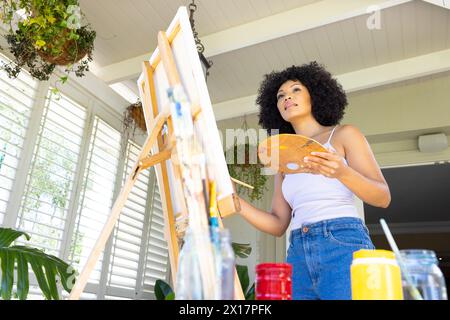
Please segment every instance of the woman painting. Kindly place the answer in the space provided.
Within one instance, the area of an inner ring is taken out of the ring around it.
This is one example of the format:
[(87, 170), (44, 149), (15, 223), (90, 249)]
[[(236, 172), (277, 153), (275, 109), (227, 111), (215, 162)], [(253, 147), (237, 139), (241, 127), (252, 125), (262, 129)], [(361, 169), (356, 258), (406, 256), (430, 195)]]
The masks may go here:
[(319, 64), (313, 62), (300, 66), (292, 66), (280, 72), (273, 72), (265, 76), (258, 93), (257, 103), (260, 107), (259, 120), (260, 125), (267, 130), (278, 129), (280, 133), (298, 134), (312, 138), (321, 143), (327, 148), (328, 152), (314, 153), (304, 159), (306, 163), (301, 173), (291, 174), (276, 173), (271, 212), (262, 211), (241, 199), (241, 215), (259, 230), (277, 236), (282, 236), (291, 224), (290, 243), (287, 255), (287, 262), (293, 264), (293, 299), (351, 299), (350, 267), (353, 252), (362, 249), (374, 249), (366, 226), (359, 216), (354, 203), (354, 196), (373, 206), (385, 208), (390, 204), (390, 191), (366, 139), (359, 129), (352, 125), (339, 125), (347, 103), (346, 95), (339, 83)]

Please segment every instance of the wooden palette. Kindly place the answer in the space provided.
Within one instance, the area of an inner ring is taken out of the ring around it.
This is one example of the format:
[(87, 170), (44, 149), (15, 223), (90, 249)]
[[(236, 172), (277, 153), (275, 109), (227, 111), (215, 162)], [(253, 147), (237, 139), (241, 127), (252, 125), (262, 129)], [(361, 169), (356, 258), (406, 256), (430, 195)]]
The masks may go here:
[(311, 155), (311, 152), (328, 152), (328, 150), (321, 144), (315, 140), (305, 136), (294, 134), (280, 134), (278, 135), (271, 136), (263, 141), (258, 145), (258, 156), (262, 164), (278, 172), (290, 174), (293, 173), (300, 173), (305, 165), (303, 160), (305, 156)]

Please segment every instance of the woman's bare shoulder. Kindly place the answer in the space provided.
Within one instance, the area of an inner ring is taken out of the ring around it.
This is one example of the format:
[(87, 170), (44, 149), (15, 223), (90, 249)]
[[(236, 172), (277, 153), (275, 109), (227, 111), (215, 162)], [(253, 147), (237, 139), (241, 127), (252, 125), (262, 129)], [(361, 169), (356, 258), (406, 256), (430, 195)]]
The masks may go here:
[(353, 125), (349, 124), (345, 124), (339, 126), (336, 130), (332, 140), (332, 143), (338, 153), (345, 158), (346, 158), (348, 150), (352, 148), (350, 147), (356, 143), (354, 142), (360, 142), (366, 139), (363, 134), (359, 128)]
[(363, 135), (361, 131), (357, 126), (350, 124), (345, 124), (339, 126), (336, 131), (336, 134), (343, 135)]
[(352, 142), (352, 141), (359, 140), (364, 140), (365, 138), (364, 134), (363, 134), (359, 128), (353, 125), (349, 124), (345, 124), (338, 127), (336, 131), (335, 135), (340, 144), (345, 145)]

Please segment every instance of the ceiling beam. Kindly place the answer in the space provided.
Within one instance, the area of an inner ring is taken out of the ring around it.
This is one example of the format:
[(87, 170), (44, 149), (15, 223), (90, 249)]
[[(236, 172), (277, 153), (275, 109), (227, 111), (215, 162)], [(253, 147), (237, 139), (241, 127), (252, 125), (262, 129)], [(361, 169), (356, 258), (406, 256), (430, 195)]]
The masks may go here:
[(450, 0), (423, 0), (423, 1), (442, 7), (448, 9), (450, 9)]
[(409, 2), (411, 0), (396, 0), (392, 1), (380, 0), (349, 0), (345, 1), (323, 0), (264, 18), (228, 29), (201, 38), (201, 40), (205, 47), (205, 56), (210, 57), (276, 39), (327, 25), (344, 20), (367, 14), (375, 6), (380, 10), (392, 7)]
[[(430, 75), (450, 70), (450, 49), (394, 62), (335, 76), (340, 83), (341, 83), (345, 91), (349, 93), (412, 79)], [(219, 103), (213, 105), (214, 114), (217, 121), (241, 116), (258, 112), (258, 107), (255, 105), (256, 95), (252, 95)]]
[[(381, 10), (403, 4), (413, 0), (349, 0), (345, 1), (327, 0), (323, 0), (254, 21), (208, 35), (201, 37), (201, 40), (205, 47), (204, 55), (208, 58), (221, 54), (240, 49), (268, 41), (348, 19), (370, 13), (368, 10), (375, 6)], [(93, 72), (104, 81), (109, 84), (138, 77), (141, 72), (141, 62), (149, 59), (151, 55), (151, 51), (149, 53), (116, 63), (105, 66), (101, 68), (94, 68)]]

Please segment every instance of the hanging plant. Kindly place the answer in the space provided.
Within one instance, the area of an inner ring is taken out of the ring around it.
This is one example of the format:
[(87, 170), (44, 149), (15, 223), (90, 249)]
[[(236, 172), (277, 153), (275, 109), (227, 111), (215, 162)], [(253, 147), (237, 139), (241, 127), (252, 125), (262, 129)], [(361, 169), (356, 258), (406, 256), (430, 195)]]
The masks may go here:
[(9, 27), (5, 37), (9, 46), (9, 50), (14, 57), (11, 63), (1, 65), (10, 78), (17, 77), (22, 68), (26, 67), (32, 76), (37, 79), (43, 81), (49, 80), (56, 66), (65, 66), (65, 75), (59, 78), (62, 83), (66, 82), (70, 73), (74, 72), (76, 76), (81, 77), (89, 70), (88, 63), (93, 60), (94, 41), (96, 37), (96, 32), (92, 30), (89, 24), (82, 25), (82, 16), (79, 6), (79, 0), (2, 0), (1, 21)]
[(146, 132), (146, 125), (143, 110), (142, 104), (139, 100), (135, 103), (130, 105), (125, 109), (124, 113), (123, 126), (124, 132), (126, 132), (133, 136), (138, 128), (144, 132)]
[(139, 100), (138, 102), (132, 104), (127, 107), (123, 113), (123, 119), (122, 124), (123, 128), (122, 141), (121, 140), (122, 149), (125, 150), (129, 140), (134, 138), (136, 134), (136, 128), (139, 132), (144, 133), (146, 132), (146, 127), (142, 104)]
[[(257, 163), (252, 160), (250, 155), (256, 155), (256, 146), (252, 145), (247, 142), (246, 144), (235, 145), (227, 151), (227, 154), (232, 153), (233, 157), (232, 163), (227, 165), (231, 177), (246, 183), (254, 187), (254, 189), (247, 188), (238, 184), (236, 186), (236, 190), (239, 195), (247, 195), (251, 201), (260, 200), (267, 189), (266, 185), (267, 179), (266, 175), (261, 174), (264, 165), (260, 163), (258, 158)], [(244, 158), (244, 162), (239, 164), (240, 159)]]
[[(232, 162), (226, 166), (228, 166), (230, 176), (236, 179), (246, 183), (254, 187), (254, 189), (250, 189), (237, 184), (236, 186), (236, 190), (239, 195), (247, 195), (251, 201), (260, 200), (266, 190), (267, 175), (262, 175), (262, 170), (264, 166), (259, 160), (257, 153), (257, 146), (249, 143), (247, 138), (244, 144), (238, 144), (236, 140), (234, 141), (234, 145), (226, 151), (227, 162)], [(244, 133), (245, 133), (249, 130), (245, 116), (241, 128)], [(229, 159), (231, 153), (233, 159)]]

